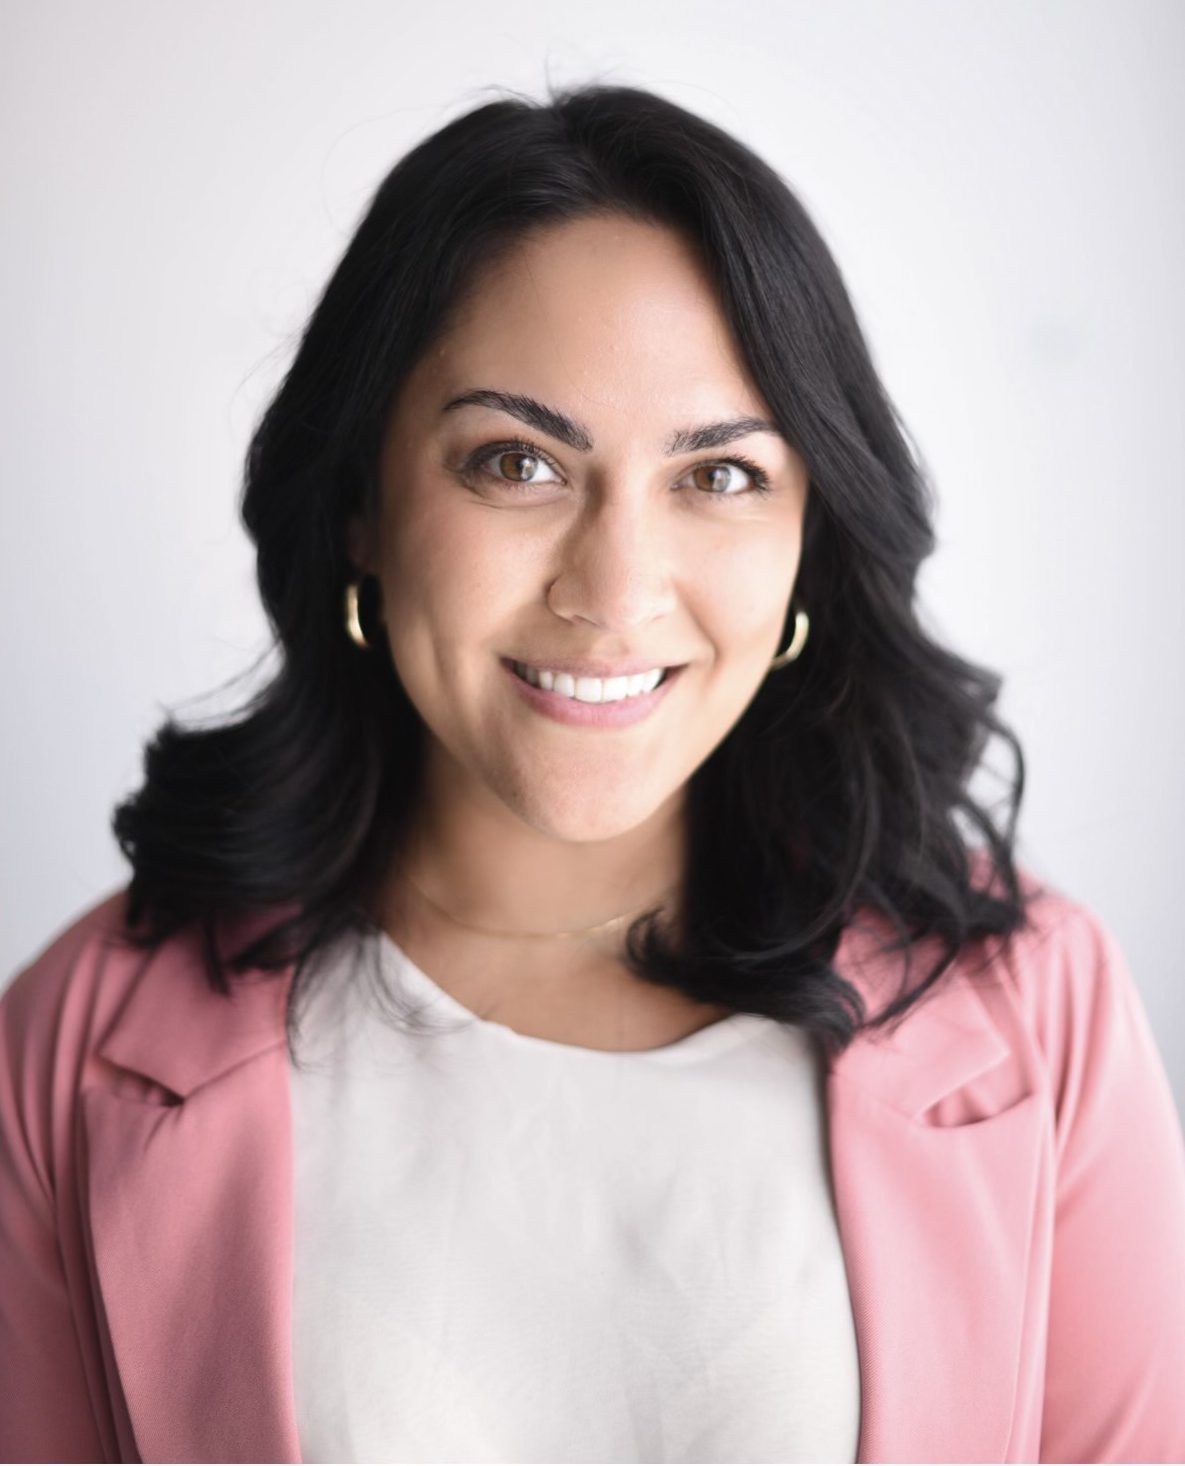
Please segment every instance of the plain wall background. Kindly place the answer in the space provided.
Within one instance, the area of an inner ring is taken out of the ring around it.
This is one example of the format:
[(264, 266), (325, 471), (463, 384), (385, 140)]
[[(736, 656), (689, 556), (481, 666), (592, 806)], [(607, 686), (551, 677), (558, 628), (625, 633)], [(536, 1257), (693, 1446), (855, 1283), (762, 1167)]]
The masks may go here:
[(714, 0), (587, 5), (558, 0), (422, 7), (351, 0), (181, 4), (8, 0), (0, 8), (0, 152), (4, 181), (0, 406), (5, 462), (0, 986), (77, 913), (128, 877), (108, 825), (113, 804), (139, 782), (141, 746), (168, 708), (187, 718), (231, 706), (246, 689), (207, 697), (268, 646), (236, 503), (246, 437), (287, 363), (298, 331), (381, 177), (408, 146), (504, 85), (538, 96), (544, 81), (608, 80), (650, 87), (724, 125), (765, 156), (799, 194), (838, 257), (883, 378), (937, 484), (939, 548), (922, 572), (923, 611), (947, 641), (1006, 676), (1002, 707), (1029, 759), (1019, 858), (1107, 921), (1125, 949), (1185, 1110), (1185, 1010), (1179, 950), (1183, 719), (1185, 334), (1180, 265), (1185, 253), (1183, 7), (1174, 0), (1014, 0), (716, 4)]

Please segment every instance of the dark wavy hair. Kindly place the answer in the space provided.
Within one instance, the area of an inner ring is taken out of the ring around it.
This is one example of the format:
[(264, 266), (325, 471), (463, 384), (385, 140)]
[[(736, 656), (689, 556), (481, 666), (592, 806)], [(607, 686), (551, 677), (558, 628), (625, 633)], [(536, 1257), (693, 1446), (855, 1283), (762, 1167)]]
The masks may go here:
[[(788, 641), (796, 604), (810, 609), (811, 634), (799, 661), (767, 677), (737, 722), (690, 779), (683, 929), (676, 937), (653, 908), (630, 925), (622, 961), (639, 977), (713, 1003), (803, 1026), (833, 1055), (861, 1029), (898, 1020), (970, 946), (1020, 930), (1030, 919), (1013, 843), (1025, 775), (1020, 743), (993, 711), (1002, 679), (945, 648), (920, 623), (914, 597), (919, 566), (935, 547), (932, 490), (876, 373), (838, 267), (800, 201), (772, 168), (721, 128), (642, 88), (594, 84), (549, 91), (544, 103), (508, 91), (449, 122), (400, 159), (381, 183), (305, 326), (288, 373), (258, 423), (246, 455), (241, 517), (256, 548), (258, 585), (280, 655), (274, 676), (225, 720), (202, 728), (166, 719), (145, 746), (142, 787), (115, 808), (111, 827), (131, 867), (125, 935), (146, 948), (194, 924), (214, 990), (228, 995), (233, 973), (295, 965), (286, 1021), (291, 1050), (294, 1005), (315, 954), (342, 932), (362, 929), (415, 803), (425, 731), (388, 655), (359, 650), (343, 629), (343, 587), (356, 576), (345, 543), (346, 518), (375, 505), (379, 441), (400, 384), (442, 331), (479, 271), (530, 229), (607, 211), (677, 230), (699, 250), (749, 371), (782, 433), (804, 458), (811, 483), (795, 597), (780, 646)], [(831, 963), (845, 927), (867, 912), (888, 935), (880, 950), (906, 953), (898, 995), (875, 1015)], [(993, 732), (1013, 748), (1003, 826), (969, 789)], [(937, 943), (930, 971), (910, 988), (911, 949), (924, 939)], [(240, 916), (265, 916), (246, 944), (225, 941)]]

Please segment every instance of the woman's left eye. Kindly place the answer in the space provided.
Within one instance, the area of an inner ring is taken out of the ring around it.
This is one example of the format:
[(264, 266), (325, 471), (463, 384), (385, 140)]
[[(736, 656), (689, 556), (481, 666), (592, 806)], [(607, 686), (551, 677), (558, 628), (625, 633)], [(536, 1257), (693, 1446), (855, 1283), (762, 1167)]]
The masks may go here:
[[(709, 482), (717, 486), (704, 488), (704, 492), (714, 497), (737, 498), (749, 493), (767, 493), (771, 489), (768, 475), (756, 464), (740, 457), (721, 461), (696, 465), (691, 471), (692, 474), (706, 473), (711, 476)], [(738, 468), (748, 475), (752, 482), (746, 489), (734, 490), (720, 486), (724, 480), (724, 471), (733, 468)]]
[[(688, 474), (706, 476), (695, 486), (707, 497), (723, 499), (740, 499), (751, 493), (765, 494), (771, 491), (769, 475), (755, 462), (740, 456), (727, 459), (705, 462), (693, 466)], [(477, 473), (505, 487), (523, 490), (545, 485), (555, 480), (507, 477), (487, 466), (493, 461), (496, 467), (502, 466), (499, 460), (513, 457), (520, 460), (518, 467), (521, 471), (521, 458), (554, 470), (554, 465), (537, 447), (523, 440), (512, 440), (483, 446), (467, 460), (463, 470), (468, 474)], [(728, 470), (739, 470), (751, 480), (747, 486), (739, 488), (731, 487)]]

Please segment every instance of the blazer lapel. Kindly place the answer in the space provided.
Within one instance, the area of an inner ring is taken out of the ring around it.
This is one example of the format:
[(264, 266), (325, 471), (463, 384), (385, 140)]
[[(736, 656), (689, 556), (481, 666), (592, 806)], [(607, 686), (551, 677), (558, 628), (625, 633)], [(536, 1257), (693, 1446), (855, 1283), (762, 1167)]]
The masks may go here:
[[(947, 972), (894, 1032), (861, 1035), (827, 1069), (826, 1090), (832, 1177), (859, 1354), (862, 1399), (858, 1462), (1006, 1461), (1009, 1455), (1034, 1242), (1043, 1203), (1039, 1179), (1052, 1142), (1040, 1096), (1030, 1091), (967, 1123), (938, 1124), (924, 1112), (963, 1086), (984, 1079), (1013, 1056), (964, 971)], [(854, 963), (856, 937), (846, 934), (835, 963), (869, 997), (874, 987)], [(883, 991), (869, 1009), (877, 1013), (886, 1000)]]
[[(151, 954), (98, 1053), (163, 1088), (160, 1098), (146, 1098), (142, 1087), (90, 1088), (83, 1093), (84, 1175), (97, 1281), (139, 1455), (146, 1460), (300, 1462), (292, 1367), (291, 1315), (293, 1219), (291, 1108), (282, 1016), (293, 971), (238, 981), (230, 1000), (210, 992), (195, 949), (171, 943)], [(1045, 1110), (1032, 1092), (968, 1124), (934, 1124), (929, 1107), (1001, 1065), (1012, 1053), (965, 976), (955, 971), (892, 1032), (859, 1036), (827, 1069), (825, 1088), (832, 1181), (857, 1341), (861, 1386), (858, 1462), (1006, 1460), (1020, 1360), (1027, 1277), (1040, 1197), (1039, 1175), (1048, 1140)], [(885, 967), (860, 959), (856, 929), (848, 928), (834, 962), (879, 1012), (873, 979)]]
[(154, 951), (98, 1053), (171, 1092), (154, 1101), (128, 1089), (91, 1088), (83, 1092), (84, 1175), (96, 1277), (139, 1457), (151, 1461), (299, 1462), (290, 1337), (292, 1238), (290, 1114), (282, 1015), (292, 969), (259, 981), (249, 978), (228, 1000), (209, 990), (195, 951), (169, 944)]

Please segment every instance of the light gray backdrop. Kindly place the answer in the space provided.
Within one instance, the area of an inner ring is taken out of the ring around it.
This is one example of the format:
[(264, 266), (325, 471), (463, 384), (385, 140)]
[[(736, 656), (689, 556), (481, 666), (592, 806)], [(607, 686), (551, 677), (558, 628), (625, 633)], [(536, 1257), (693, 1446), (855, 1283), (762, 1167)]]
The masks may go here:
[(1, 984), (77, 912), (127, 878), (108, 825), (112, 805), (138, 782), (141, 744), (165, 710), (212, 714), (231, 698), (191, 701), (239, 671), (266, 645), (249, 550), (234, 510), (242, 454), (251, 425), (288, 361), (294, 337), (379, 178), (407, 147), (500, 84), (538, 95), (543, 82), (601, 79), (649, 86), (738, 132), (795, 186), (840, 260), (884, 378), (938, 483), (940, 547), (922, 578), (928, 620), (964, 652), (1006, 674), (1004, 704), (1030, 759), (1021, 860), (1099, 913), (1117, 934), (1135, 973), (1180, 1102), (1185, 1101), (1185, 986), (1176, 925), (1182, 906), (1183, 742), (1185, 327), (1180, 268), (1185, 252), (1185, 97), (1179, 84), (1185, 8), (1173, 0), (814, 3), (520, 0), (435, 6), (298, 0), (183, 4), (9, 0), (0, 7), (0, 161), (4, 176), (0, 412), (4, 447)]

